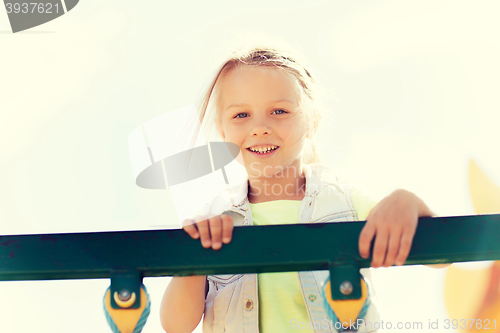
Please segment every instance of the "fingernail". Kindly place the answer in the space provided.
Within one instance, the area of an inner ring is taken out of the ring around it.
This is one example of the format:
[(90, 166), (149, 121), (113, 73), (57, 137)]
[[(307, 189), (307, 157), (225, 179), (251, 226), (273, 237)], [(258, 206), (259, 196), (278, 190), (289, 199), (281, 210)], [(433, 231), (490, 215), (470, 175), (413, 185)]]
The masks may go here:
[(211, 246), (211, 242), (209, 241), (206, 241), (202, 242), (202, 245), (205, 247), (210, 247)]
[(225, 237), (224, 239), (223, 237), (223, 242), (227, 243), (231, 240), (230, 239), (229, 237)]
[(193, 236), (193, 237), (198, 238), (199, 237), (199, 233), (195, 233)]

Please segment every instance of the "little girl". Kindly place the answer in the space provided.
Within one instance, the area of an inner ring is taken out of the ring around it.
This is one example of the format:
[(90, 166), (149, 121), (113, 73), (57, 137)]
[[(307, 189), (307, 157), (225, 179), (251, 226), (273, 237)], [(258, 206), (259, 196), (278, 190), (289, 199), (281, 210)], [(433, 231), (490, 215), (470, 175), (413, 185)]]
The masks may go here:
[[(320, 119), (319, 108), (316, 104), (314, 81), (309, 71), (290, 53), (267, 47), (255, 47), (235, 52), (221, 67), (207, 91), (200, 109), (202, 121), (209, 111), (209, 103), (214, 106), (216, 128), (224, 141), (239, 144), (248, 179), (236, 195), (232, 190), (219, 196), (206, 208), (207, 217), (183, 222), (183, 228), (194, 239), (200, 238), (203, 247), (217, 250), (231, 241), (233, 226), (352, 221), (367, 220), (359, 238), (359, 253), (364, 258), (369, 258), (371, 241), (375, 238), (371, 267), (402, 265), (408, 256), (419, 217), (433, 215), (428, 207), (416, 195), (404, 190), (396, 190), (377, 204), (357, 190), (338, 182), (327, 168), (317, 163), (318, 157), (311, 140), (317, 129)], [(310, 332), (338, 332), (328, 321), (321, 294), (321, 284), (328, 275), (327, 271), (244, 274), (208, 276), (173, 277), (163, 297), (161, 309), (161, 324), (167, 333), (193, 332), (204, 314), (203, 332), (244, 332), (294, 332), (298, 329)], [(378, 320), (376, 309), (371, 304), (365, 313), (368, 320)], [(359, 331), (376, 331), (368, 327), (360, 327)], [(290, 241), (307, 242), (311, 240), (301, 239)], [(368, 268), (361, 271), (367, 278)]]

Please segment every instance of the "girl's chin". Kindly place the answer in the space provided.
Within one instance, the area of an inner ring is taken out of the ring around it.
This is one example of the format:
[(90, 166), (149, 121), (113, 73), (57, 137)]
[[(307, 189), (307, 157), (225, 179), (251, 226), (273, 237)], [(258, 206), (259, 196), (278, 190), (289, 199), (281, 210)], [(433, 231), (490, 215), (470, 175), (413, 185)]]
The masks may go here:
[(286, 170), (282, 166), (266, 165), (258, 165), (259, 163), (255, 162), (251, 163), (250, 167), (246, 169), (249, 178), (259, 179), (257, 178), (284, 178), (287, 173), (282, 171)]
[(299, 163), (285, 166), (281, 165), (273, 165), (266, 163), (258, 161), (252, 161), (245, 165), (246, 170), (249, 178), (286, 178), (294, 178), (303, 176), (303, 170), (302, 165), (299, 161)]

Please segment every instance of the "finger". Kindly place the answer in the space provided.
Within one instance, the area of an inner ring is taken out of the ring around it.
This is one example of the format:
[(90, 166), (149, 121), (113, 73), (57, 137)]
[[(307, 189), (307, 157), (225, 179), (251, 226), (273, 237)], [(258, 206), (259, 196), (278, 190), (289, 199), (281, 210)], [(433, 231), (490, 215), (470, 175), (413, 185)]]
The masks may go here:
[(210, 248), (211, 244), (211, 241), (209, 228), (209, 224), (208, 220), (204, 220), (197, 223), (196, 222), (196, 226), (200, 235), (201, 242), (203, 247), (208, 248)]
[(223, 228), (222, 226), (222, 240), (224, 244), (226, 244), (230, 243), (232, 237), (232, 233), (234, 228), (234, 221), (232, 217), (228, 215), (221, 215)]
[(208, 220), (210, 216), (206, 215), (198, 215), (194, 217), (189, 219), (185, 219), (181, 224), (181, 225), (184, 230), (186, 226), (192, 225), (194, 226), (194, 230), (193, 228), (188, 228), (188, 229), (197, 231), (196, 224), (204, 220)]
[(386, 256), (389, 234), (386, 229), (379, 228), (377, 231), (373, 250), (371, 266), (377, 268), (381, 266)]
[(182, 222), (183, 228), (193, 239), (198, 239), (200, 235), (199, 234), (198, 230), (195, 225), (193, 220), (185, 220)]
[(395, 264), (399, 266), (404, 264), (410, 252), (412, 244), (413, 237), (416, 231), (412, 230), (407, 230), (405, 231), (404, 231), (402, 236), (398, 255), (397, 256), (395, 262)]
[(222, 245), (221, 239), (222, 229), (222, 220), (220, 216), (221, 215), (210, 218), (209, 221), (210, 229), (210, 233), (212, 241), (212, 247), (215, 251), (216, 250), (220, 249)]
[(392, 266), (398, 253), (399, 248), (401, 239), (401, 235), (402, 231), (397, 229), (393, 230), (392, 229), (389, 238), (389, 242), (386, 256), (384, 261), (383, 264), (384, 267), (388, 267)]
[(358, 246), (360, 255), (362, 258), (366, 259), (370, 257), (370, 249), (372, 240), (375, 234), (376, 229), (374, 225), (368, 222), (367, 222), (360, 233)]

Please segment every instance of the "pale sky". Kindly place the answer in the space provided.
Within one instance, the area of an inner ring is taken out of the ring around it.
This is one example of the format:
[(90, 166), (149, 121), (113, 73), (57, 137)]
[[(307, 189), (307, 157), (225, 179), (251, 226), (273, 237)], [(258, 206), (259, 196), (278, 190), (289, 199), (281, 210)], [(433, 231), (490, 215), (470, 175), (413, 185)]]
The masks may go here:
[[(128, 150), (129, 133), (151, 119), (195, 102), (203, 85), (209, 80), (222, 49), (243, 32), (257, 32), (279, 37), (302, 52), (325, 91), (324, 101), (327, 111), (317, 135), (324, 163), (338, 170), (339, 176), (364, 187), (368, 193), (379, 199), (400, 187), (416, 192), (439, 216), (474, 214), (468, 190), (468, 163), (472, 157), (496, 184), (500, 184), (499, 132), (500, 48), (498, 15), (500, 4), (496, 1), (467, 2), (445, 1), (309, 1), (306, 6), (303, 1), (253, 1), (249, 6), (220, 1), (170, 2), (104, 1), (82, 0), (71, 12), (51, 22), (20, 33), (12, 34), (6, 13), (0, 9), (0, 183), (0, 234), (8, 234), (147, 229), (157, 225), (178, 225), (176, 201), (169, 190), (147, 190), (136, 187)], [(0, 287), (2, 326), (6, 332), (110, 332), (103, 314), (101, 301), (109, 280), (79, 281), (1, 282)], [(447, 316), (443, 298), (444, 270), (416, 267), (377, 269), (374, 278), (380, 301), (380, 312), (389, 320), (426, 321)], [(143, 332), (161, 332), (158, 315), (159, 302), (170, 278), (144, 279), (153, 301), (151, 316)]]

